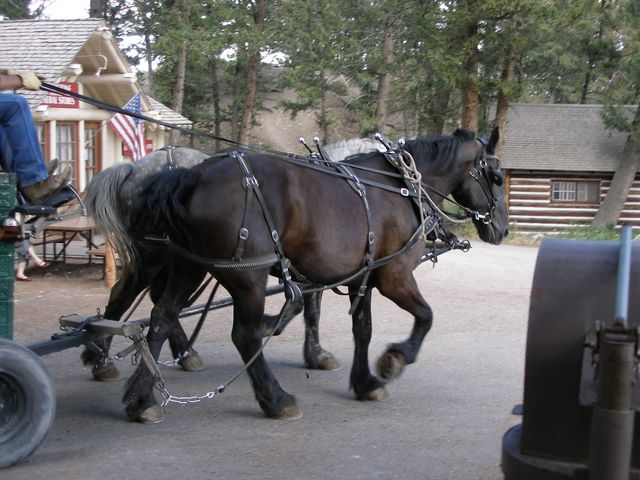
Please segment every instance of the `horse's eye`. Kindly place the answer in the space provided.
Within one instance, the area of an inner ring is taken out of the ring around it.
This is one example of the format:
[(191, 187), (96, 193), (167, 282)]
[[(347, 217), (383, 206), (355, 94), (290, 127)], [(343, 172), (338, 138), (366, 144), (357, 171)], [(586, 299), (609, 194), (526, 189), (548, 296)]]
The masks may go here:
[(504, 178), (502, 174), (500, 173), (493, 172), (493, 179), (494, 183), (498, 186), (502, 186), (504, 182)]

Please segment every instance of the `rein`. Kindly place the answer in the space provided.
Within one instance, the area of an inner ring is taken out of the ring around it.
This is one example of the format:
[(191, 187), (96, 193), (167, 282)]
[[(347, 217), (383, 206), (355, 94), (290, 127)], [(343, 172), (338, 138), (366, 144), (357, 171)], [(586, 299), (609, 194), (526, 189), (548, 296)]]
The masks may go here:
[(78, 99), (97, 108), (133, 117), (142, 120), (153, 123), (191, 135), (205, 137), (235, 145), (240, 145), (238, 142), (202, 131), (188, 128), (166, 122), (135, 112), (124, 109), (78, 93), (67, 90), (47, 82), (42, 82), (40, 89), (46, 92), (62, 95)]
[[(315, 168), (308, 160), (297, 155), (285, 154), (274, 150), (261, 148), (244, 144), (197, 129), (187, 128), (124, 109), (82, 94), (76, 93), (47, 82), (42, 82), (40, 89), (46, 92), (72, 97), (101, 109), (129, 116), (176, 130), (189, 135), (209, 138), (257, 152), (271, 154), (292, 163), (302, 164), (301, 160), (307, 160), (306, 167)], [(491, 222), (490, 215), (478, 213), (450, 199), (426, 184), (422, 184), (422, 188), (429, 189), (443, 198), (453, 203), (467, 213), (466, 217), (458, 219), (454, 218), (454, 214), (446, 213), (440, 209), (429, 199), (432, 208), (444, 218), (453, 222), (462, 222), (466, 218), (473, 218), (487, 223)], [(404, 196), (412, 196), (417, 197), (421, 194), (412, 194), (405, 188), (398, 189), (394, 187), (377, 182), (366, 180), (360, 180), (361, 183), (402, 194)], [(349, 167), (362, 169), (392, 177), (404, 178), (402, 175), (355, 165)], [(495, 208), (495, 199), (486, 192), (485, 187), (480, 185), (490, 201), (490, 214)], [(341, 172), (334, 172), (320, 168), (315, 169), (342, 177)], [(379, 138), (388, 150), (392, 151), (390, 145)], [(479, 176), (475, 176), (470, 172), (473, 178), (480, 183)], [(324, 160), (323, 164), (327, 165), (334, 162)], [(487, 180), (485, 168), (483, 168), (483, 175)], [(475, 171), (480, 174), (476, 166)], [(486, 184), (490, 185), (489, 179)]]

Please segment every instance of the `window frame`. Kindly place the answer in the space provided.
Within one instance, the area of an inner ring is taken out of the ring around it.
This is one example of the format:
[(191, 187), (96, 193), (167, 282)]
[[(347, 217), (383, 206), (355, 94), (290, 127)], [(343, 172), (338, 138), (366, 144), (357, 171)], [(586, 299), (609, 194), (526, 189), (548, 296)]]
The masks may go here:
[[(585, 206), (596, 206), (600, 204), (601, 190), (601, 180), (597, 179), (571, 178), (551, 178), (549, 193), (550, 204), (554, 205)], [(554, 192), (555, 194), (554, 185), (558, 183), (573, 184), (575, 198), (574, 200), (560, 199), (554, 199)], [(582, 201), (578, 200), (580, 185), (596, 185), (596, 197), (595, 201), (588, 201), (590, 200)]]
[[(84, 126), (85, 132), (85, 144), (83, 150), (83, 154), (85, 161), (85, 185), (89, 183), (93, 177), (99, 173), (102, 169), (102, 162), (101, 153), (102, 149), (101, 122), (96, 122), (86, 121)], [(88, 131), (94, 130), (93, 143), (89, 145)], [(91, 150), (93, 154), (93, 164), (89, 164), (88, 150)]]
[(38, 135), (39, 143), (43, 153), (43, 156), (46, 162), (50, 161), (50, 122), (40, 122), (35, 122), (37, 135)]
[[(75, 121), (56, 121), (56, 136), (55, 140), (56, 156), (61, 164), (67, 164), (73, 167), (72, 184), (77, 188), (79, 188), (79, 131), (79, 123)], [(72, 147), (71, 150), (72, 160), (62, 160), (60, 153), (60, 145), (59, 138), (61, 127), (71, 127), (73, 134), (73, 142), (64, 142), (67, 143), (71, 143)]]

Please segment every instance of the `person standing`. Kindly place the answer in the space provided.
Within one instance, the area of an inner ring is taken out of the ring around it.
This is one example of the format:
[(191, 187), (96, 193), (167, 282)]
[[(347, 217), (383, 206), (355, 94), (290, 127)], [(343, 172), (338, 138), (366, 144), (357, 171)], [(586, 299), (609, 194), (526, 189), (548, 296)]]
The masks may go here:
[(15, 277), (17, 281), (24, 281), (29, 282), (33, 279), (25, 275), (25, 268), (30, 257), (34, 261), (36, 268), (42, 269), (48, 267), (50, 264), (42, 260), (36, 253), (30, 239), (24, 239), (16, 242), (15, 251), (17, 256), (16, 273)]

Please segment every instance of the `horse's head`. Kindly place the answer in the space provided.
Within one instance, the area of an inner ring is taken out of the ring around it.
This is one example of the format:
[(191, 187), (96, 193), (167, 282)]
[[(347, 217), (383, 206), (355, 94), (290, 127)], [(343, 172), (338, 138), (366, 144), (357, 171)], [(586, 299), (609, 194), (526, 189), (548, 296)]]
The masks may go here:
[(499, 134), (497, 126), (493, 131), (488, 142), (476, 140), (475, 158), (469, 161), (467, 169), (463, 179), (452, 193), (455, 201), (478, 213), (471, 218), (482, 241), (498, 245), (508, 233), (508, 210), (506, 202), (504, 187), (504, 176), (499, 160), (495, 154), (495, 149), (499, 139)]

